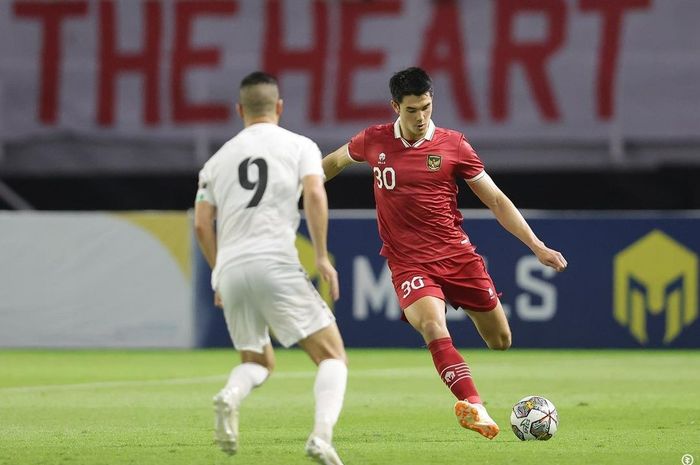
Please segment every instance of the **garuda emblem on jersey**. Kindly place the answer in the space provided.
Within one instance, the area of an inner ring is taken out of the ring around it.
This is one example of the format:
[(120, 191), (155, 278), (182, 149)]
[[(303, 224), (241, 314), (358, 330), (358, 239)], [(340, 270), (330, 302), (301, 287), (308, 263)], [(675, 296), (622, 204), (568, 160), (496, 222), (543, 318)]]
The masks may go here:
[(437, 171), (440, 169), (441, 165), (441, 155), (430, 154), (428, 155), (427, 156), (427, 167), (429, 171)]

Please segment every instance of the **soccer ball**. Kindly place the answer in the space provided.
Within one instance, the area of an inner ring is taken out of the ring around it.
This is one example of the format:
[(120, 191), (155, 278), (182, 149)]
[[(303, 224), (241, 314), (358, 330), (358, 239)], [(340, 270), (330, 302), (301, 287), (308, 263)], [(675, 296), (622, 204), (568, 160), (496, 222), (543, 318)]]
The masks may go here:
[(548, 440), (555, 434), (558, 428), (559, 420), (557, 411), (553, 403), (544, 397), (538, 396), (529, 396), (522, 399), (515, 404), (511, 413), (510, 420), (513, 432), (521, 440)]

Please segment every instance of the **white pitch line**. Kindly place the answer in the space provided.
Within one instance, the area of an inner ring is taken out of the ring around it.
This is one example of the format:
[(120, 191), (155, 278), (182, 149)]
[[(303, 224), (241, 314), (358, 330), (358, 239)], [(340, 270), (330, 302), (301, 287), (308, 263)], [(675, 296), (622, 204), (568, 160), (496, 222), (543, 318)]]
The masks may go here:
[(187, 378), (173, 378), (157, 380), (108, 381), (100, 382), (93, 382), (69, 384), (57, 384), (26, 386), (6, 387), (0, 389), (0, 393), (10, 393), (14, 392), (23, 393), (57, 390), (66, 390), (87, 389), (104, 388), (127, 387), (153, 386), (162, 385), (180, 385), (195, 384), (225, 380), (227, 376), (221, 375)]
[[(0, 387), (0, 393), (27, 393), (47, 391), (60, 391), (104, 388), (135, 387), (170, 385), (186, 385), (225, 381), (228, 375), (212, 375), (199, 377), (181, 378), (171, 378), (155, 380), (108, 381), (66, 384), (56, 384), (25, 386)], [(349, 378), (376, 378), (404, 376), (409, 375), (414, 378), (421, 375), (425, 377), (434, 376), (433, 372), (429, 367), (423, 368), (413, 367), (409, 368), (399, 368), (356, 370), (349, 369)], [(271, 379), (295, 379), (312, 378), (316, 375), (316, 371), (298, 371), (296, 372), (274, 372)]]

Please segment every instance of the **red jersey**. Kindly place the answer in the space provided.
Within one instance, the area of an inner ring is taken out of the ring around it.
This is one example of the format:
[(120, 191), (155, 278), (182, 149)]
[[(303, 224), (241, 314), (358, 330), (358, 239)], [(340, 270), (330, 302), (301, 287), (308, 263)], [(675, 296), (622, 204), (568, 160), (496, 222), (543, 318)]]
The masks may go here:
[(402, 138), (398, 119), (395, 123), (369, 127), (352, 138), (349, 144), (349, 155), (354, 161), (369, 163), (375, 178), (374, 191), (380, 236), (384, 244), (380, 253), (385, 257), (409, 263), (431, 262), (461, 254), (473, 249), (466, 234), (461, 227), (463, 218), (457, 207), (456, 195), (458, 191), (456, 178), (461, 177), (472, 183), (485, 175), (483, 163), (461, 133), (448, 129), (436, 128), (431, 120), (425, 138), (411, 143)]

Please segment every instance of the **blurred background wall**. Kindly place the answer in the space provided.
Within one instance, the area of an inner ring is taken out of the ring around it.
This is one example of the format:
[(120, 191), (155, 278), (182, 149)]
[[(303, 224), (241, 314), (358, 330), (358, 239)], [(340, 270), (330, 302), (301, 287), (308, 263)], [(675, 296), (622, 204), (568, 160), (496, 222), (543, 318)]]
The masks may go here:
[[(239, 81), (252, 70), (263, 69), (278, 76), (285, 105), (282, 125), (315, 139), (326, 154), (367, 126), (393, 120), (387, 81), (394, 72), (414, 64), (427, 69), (435, 81), (434, 122), (464, 132), (485, 163), (488, 171), (519, 208), (539, 210), (531, 218), (544, 214), (552, 245), (562, 242), (570, 255), (585, 257), (583, 270), (569, 271), (600, 299), (562, 305), (539, 283), (521, 286), (513, 274), (521, 265), (539, 281), (546, 277), (513, 249), (506, 258), (495, 256), (517, 242), (488, 245), (492, 232), (475, 241), (492, 248), (490, 263), (500, 263), (503, 287), (531, 307), (554, 319), (551, 309), (592, 308), (604, 315), (585, 324), (573, 318), (544, 329), (577, 346), (646, 344), (640, 313), (657, 318), (651, 345), (663, 346), (668, 328), (681, 331), (669, 339), (676, 345), (697, 346), (697, 213), (635, 213), (631, 211), (700, 209), (700, 3), (692, 0), (387, 0), (383, 1), (237, 0), (9, 0), (0, 2), (0, 210), (0, 300), (0, 345), (42, 345), (68, 327), (76, 338), (63, 345), (177, 346), (227, 344), (224, 334), (206, 334), (221, 321), (190, 313), (192, 299), (210, 302), (196, 282), (202, 257), (187, 255), (192, 246), (185, 210), (192, 208), (198, 169), (219, 146), (243, 127), (234, 109)], [(381, 262), (376, 256), (376, 230), (363, 226), (363, 250), (353, 255), (341, 251), (354, 287), (347, 289), (349, 313), (395, 319), (395, 303), (386, 292)], [(366, 166), (358, 164), (326, 185), (332, 209), (373, 209), (372, 178)], [(119, 296), (118, 305), (86, 318), (83, 292), (93, 280), (104, 287), (101, 298)], [(682, 270), (665, 261), (661, 273), (642, 272), (632, 285), (615, 269), (655, 269), (656, 252), (688, 259)], [(609, 336), (591, 341), (563, 336), (562, 328), (597, 328), (604, 320)], [(78, 211), (179, 211), (175, 224), (165, 213), (150, 216), (76, 215)], [(630, 289), (629, 317), (613, 308), (619, 286)], [(462, 182), (458, 202), (462, 209), (482, 207)], [(579, 210), (614, 210), (610, 215), (590, 216), (587, 225), (569, 217)], [(33, 340), (21, 335), (44, 317), (52, 321)], [(100, 315), (120, 316), (120, 307), (131, 320), (100, 325)], [(128, 270), (158, 264), (165, 272), (129, 275)], [(365, 335), (364, 319), (344, 322), (350, 330)], [(114, 275), (99, 274), (92, 261), (109, 263)], [(158, 293), (179, 287), (170, 300), (156, 305)], [(50, 311), (57, 297), (68, 303), (64, 314)], [(568, 283), (556, 295), (576, 295), (576, 283)], [(631, 246), (635, 259), (613, 265)], [(152, 278), (158, 287), (137, 286)], [(140, 253), (125, 252), (132, 241)], [(585, 254), (603, 243), (602, 253)], [(360, 212), (358, 222), (373, 217)], [(630, 220), (621, 225), (607, 220)]]
[[(130, 1), (98, 0), (7, 0), (0, 7), (0, 208), (31, 206), (42, 209), (184, 209), (191, 206), (198, 167), (242, 125), (233, 108), (240, 79), (253, 69), (264, 69), (279, 76), (286, 107), (283, 124), (315, 139), (326, 153), (336, 148), (365, 126), (392, 120), (387, 82), (393, 72), (414, 64), (428, 69), (435, 81), (435, 123), (466, 133), (500, 186), (523, 208), (695, 208), (699, 207), (700, 135), (700, 4), (691, 0), (528, 0), (436, 0), (346, 1), (171, 0)], [(332, 207), (372, 207), (370, 176), (361, 167), (328, 185)], [(461, 207), (477, 205), (472, 195), (460, 196)]]

